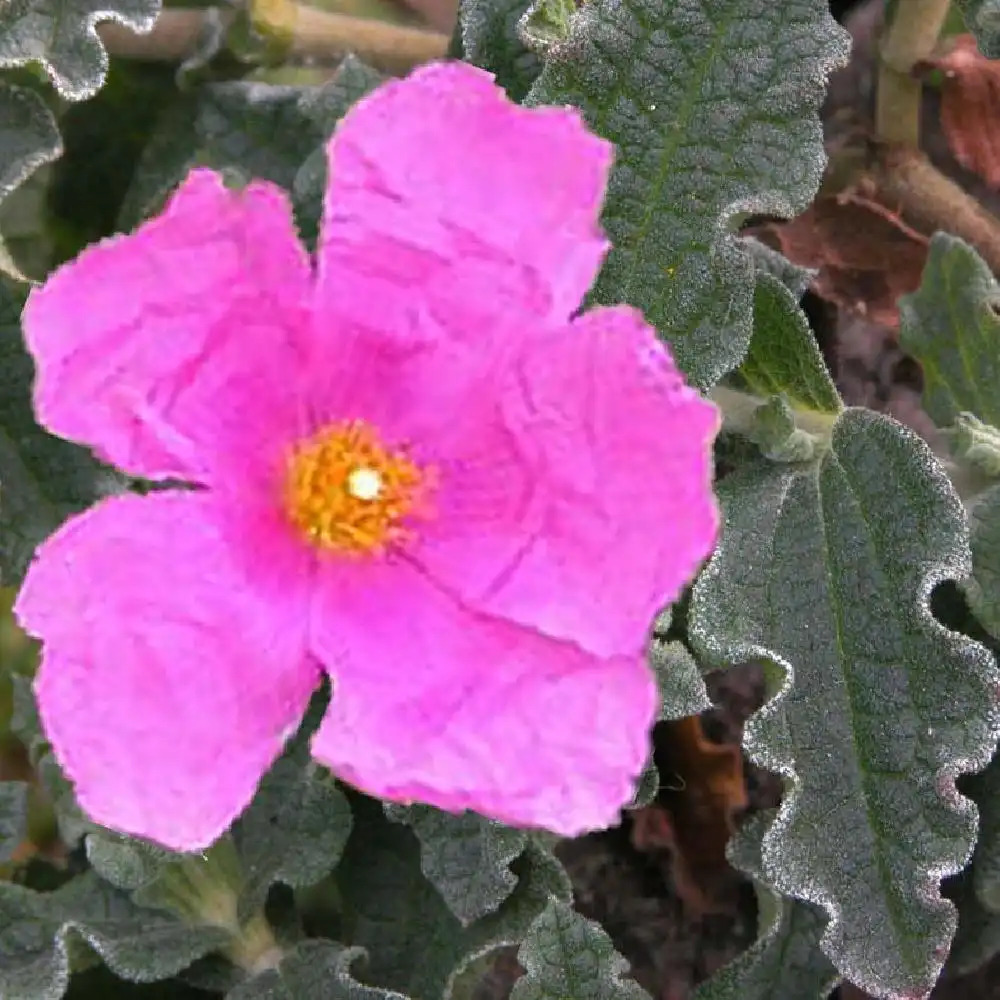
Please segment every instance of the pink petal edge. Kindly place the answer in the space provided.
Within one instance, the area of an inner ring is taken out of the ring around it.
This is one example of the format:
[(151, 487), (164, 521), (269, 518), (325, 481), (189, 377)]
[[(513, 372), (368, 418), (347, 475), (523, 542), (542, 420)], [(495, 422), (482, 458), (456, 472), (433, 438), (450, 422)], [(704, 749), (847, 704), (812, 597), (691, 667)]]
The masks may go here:
[(578, 112), (567, 108), (524, 108), (509, 101), (488, 73), (458, 61), (424, 65), (404, 79), (388, 82), (357, 103), (339, 124), (328, 146), (329, 176), (318, 255), (319, 308), (321, 316), (383, 331), (390, 337), (415, 325), (439, 324), (443, 335), (482, 340), (499, 316), (514, 313), (562, 324), (577, 307), (594, 278), (609, 245), (597, 223), (612, 158), (612, 145), (587, 130)]
[[(103, 240), (54, 272), (42, 287), (33, 289), (23, 315), (25, 337), (36, 363), (35, 407), (39, 420), (56, 434), (92, 446), (101, 457), (131, 473), (151, 478), (174, 477), (200, 481), (209, 475), (210, 456), (229, 447), (225, 414), (233, 407), (220, 393), (236, 386), (225, 370), (242, 362), (242, 375), (248, 377), (247, 354), (261, 370), (255, 388), (264, 389), (261, 376), (279, 367), (294, 371), (300, 338), (308, 332), (312, 284), (310, 264), (294, 229), (288, 197), (274, 185), (259, 181), (238, 192), (227, 190), (218, 173), (195, 169), (170, 198), (163, 213), (140, 226), (135, 233)], [(249, 418), (266, 411), (274, 390), (243, 415)]]
[(406, 563), (389, 561), (347, 574), (334, 567), (321, 576), (313, 618), (313, 651), (329, 667), (334, 696), (312, 744), (314, 756), (343, 778), (371, 795), (397, 801), (421, 801), (449, 811), (471, 810), (512, 825), (544, 828), (569, 836), (612, 825), (631, 796), (648, 751), (648, 734), (659, 698), (644, 656), (597, 659), (571, 644), (552, 641), (531, 630), (468, 612)]
[(259, 602), (234, 570), (215, 526), (216, 513), (205, 494), (165, 493), (142, 497), (126, 495), (109, 499), (70, 521), (40, 547), (16, 603), (15, 613), (25, 630), (44, 639), (42, 662), (35, 684), (43, 728), (84, 809), (97, 823), (183, 851), (202, 849), (222, 834), (251, 800), (261, 778), (296, 727), (318, 681), (318, 666), (306, 655), (306, 609)]
[(720, 424), (718, 409), (685, 384), (669, 352), (636, 310), (621, 306), (591, 310), (564, 328), (523, 337), (521, 353), (505, 376), (493, 374), (500, 398), (494, 402), (484, 385), (485, 401), (464, 411), (462, 421), (443, 425), (437, 439), (422, 442), (442, 471), (435, 518), (420, 530), (409, 551), (426, 572), (469, 607), (577, 644), (597, 656), (634, 655), (646, 648), (651, 621), (662, 608), (675, 600), (714, 548), (720, 520), (712, 488), (713, 467), (712, 444)]

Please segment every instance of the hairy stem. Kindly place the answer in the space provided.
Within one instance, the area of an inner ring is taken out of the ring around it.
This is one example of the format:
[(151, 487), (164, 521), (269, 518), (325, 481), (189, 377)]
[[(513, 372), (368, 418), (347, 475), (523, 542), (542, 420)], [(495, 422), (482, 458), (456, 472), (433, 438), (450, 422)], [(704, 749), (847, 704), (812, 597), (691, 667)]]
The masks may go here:
[(1000, 275), (1000, 219), (985, 208), (958, 185), (937, 170), (923, 154), (916, 150), (897, 147), (884, 150), (875, 180), (885, 205), (896, 209), (916, 228), (926, 232), (945, 230), (969, 242), (980, 254), (996, 275)]
[(876, 135), (882, 142), (918, 148), (920, 143), (920, 118), (922, 83), (911, 74), (915, 64), (929, 56), (935, 47), (949, 10), (951, 0), (898, 0), (891, 21), (885, 28), (881, 44), (877, 86)]

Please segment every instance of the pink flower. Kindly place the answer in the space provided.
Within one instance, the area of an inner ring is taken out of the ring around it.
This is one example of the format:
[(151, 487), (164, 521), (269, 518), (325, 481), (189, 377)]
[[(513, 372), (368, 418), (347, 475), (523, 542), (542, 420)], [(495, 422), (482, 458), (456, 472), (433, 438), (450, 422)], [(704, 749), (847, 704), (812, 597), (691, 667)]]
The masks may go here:
[(570, 835), (613, 823), (643, 763), (658, 694), (645, 660), (650, 621), (678, 593), (711, 549), (718, 526), (709, 473), (718, 412), (684, 384), (667, 351), (631, 307), (597, 308), (571, 319), (608, 249), (596, 223), (612, 152), (571, 110), (518, 108), (481, 71), (455, 63), (431, 65), (381, 88), (350, 111), (328, 146), (331, 169), (315, 271), (297, 239), (285, 195), (267, 182), (233, 193), (210, 170), (193, 171), (158, 218), (89, 249), (32, 294), (23, 323), (39, 371), (34, 396), (40, 421), (135, 475), (188, 481), (200, 488), (111, 497), (69, 522), (40, 548), (17, 603), (18, 618), (45, 645), (36, 687), (44, 728), (85, 809), (99, 823), (179, 849), (200, 849), (228, 828), (299, 721), (325, 670), (334, 694), (311, 751), (340, 777), (377, 797), (421, 801)]

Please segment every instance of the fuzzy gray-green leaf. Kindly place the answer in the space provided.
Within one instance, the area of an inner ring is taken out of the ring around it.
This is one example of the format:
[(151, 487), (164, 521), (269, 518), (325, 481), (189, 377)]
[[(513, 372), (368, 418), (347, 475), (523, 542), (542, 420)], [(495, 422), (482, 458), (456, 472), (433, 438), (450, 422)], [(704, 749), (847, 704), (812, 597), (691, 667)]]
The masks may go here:
[(0, 782), (0, 863), (9, 860), (14, 852), (24, 839), (27, 826), (27, 795), (28, 787), (25, 782), (8, 780)]
[(525, 852), (511, 864), (518, 884), (497, 910), (464, 927), (421, 871), (420, 845), (415, 835), (406, 826), (388, 821), (377, 803), (352, 797), (357, 822), (336, 875), (346, 916), (345, 942), (365, 948), (369, 957), (363, 981), (418, 997), (450, 999), (453, 983), (471, 962), (498, 947), (520, 942), (530, 924), (553, 896), (566, 900), (570, 898), (569, 880), (554, 858), (529, 839)]
[(627, 970), (627, 962), (614, 948), (609, 937), (599, 925), (575, 912), (570, 904), (553, 898), (530, 926), (518, 953), (519, 961), (526, 973), (515, 985), (510, 1000), (562, 1000), (570, 997), (574, 1000), (650, 1000), (648, 993), (634, 982), (621, 978)]
[(762, 841), (775, 816), (771, 811), (750, 815), (730, 843), (727, 852), (732, 865), (754, 878), (758, 902), (758, 939), (743, 953), (713, 976), (696, 991), (694, 1000), (826, 1000), (840, 976), (820, 949), (820, 941), (827, 922), (821, 910), (808, 903), (783, 897), (767, 884), (762, 865)]
[(363, 948), (348, 948), (336, 942), (325, 940), (308, 940), (300, 943), (282, 959), (280, 965), (240, 984), (226, 994), (226, 1000), (410, 1000), (398, 992), (364, 985), (355, 978), (351, 970), (354, 963), (364, 964), (366, 954)]
[(508, 866), (525, 849), (527, 834), (468, 812), (456, 816), (425, 805), (402, 806), (386, 803), (385, 810), (389, 819), (410, 826), (420, 842), (421, 866), (424, 875), (438, 891), (456, 917), (466, 926), (489, 913), (496, 911), (518, 882)]
[(975, 499), (969, 513), (971, 536), (972, 571), (968, 579), (963, 582), (963, 587), (971, 609), (981, 624), (996, 639), (1000, 640), (1000, 486), (993, 486)]
[(919, 290), (900, 299), (900, 342), (904, 349), (921, 363), (924, 375), (923, 406), (939, 427), (948, 428), (962, 412), (968, 412), (994, 427), (1000, 427), (1000, 289), (985, 261), (967, 244), (952, 235), (937, 233), (932, 239)]
[(498, 82), (514, 102), (523, 100), (542, 68), (540, 56), (525, 45), (520, 26), (532, 5), (531, 0), (462, 0), (459, 10), (459, 19), (463, 56), (465, 60), (494, 74)]
[(54, 892), (41, 894), (16, 885), (0, 883), (0, 995), (6, 1000), (58, 1000), (67, 989), (72, 949), (78, 940), (87, 943), (119, 977), (145, 982), (167, 979), (228, 940), (226, 933), (214, 928), (186, 926), (168, 914), (136, 906), (126, 895), (100, 880), (91, 872), (76, 877)]
[[(936, 582), (964, 577), (970, 564), (965, 511), (942, 469), (921, 439), (888, 418), (861, 409), (841, 413), (824, 457), (803, 468), (746, 467), (723, 479), (718, 491), (725, 518), (722, 542), (694, 590), (690, 619), (692, 639), (718, 667), (763, 658), (786, 671), (774, 698), (747, 724), (744, 746), (755, 761), (790, 778), (790, 789), (777, 819), (763, 839), (764, 873), (778, 891), (817, 903), (831, 918), (821, 945), (841, 974), (879, 995), (923, 995), (934, 983), (955, 928), (955, 908), (938, 894), (939, 879), (965, 865), (975, 840), (976, 808), (954, 790), (954, 775), (986, 764), (1000, 730), (995, 698), (997, 670), (987, 649), (937, 623), (929, 611), (929, 594)], [(832, 824), (843, 836), (828, 836)]]
[[(240, 81), (206, 84), (182, 97), (163, 117), (140, 162), (121, 212), (120, 227), (128, 228), (157, 209), (193, 166), (204, 166), (227, 172), (245, 183), (254, 178), (269, 180), (295, 193), (298, 220), (310, 236), (316, 231), (325, 176), (322, 146), (348, 108), (382, 78), (376, 72), (350, 57), (322, 87), (289, 86)], [(306, 177), (297, 177), (308, 159), (312, 167)]]
[[(53, 115), (39, 94), (30, 88), (15, 86), (0, 80), (0, 204), (40, 167), (57, 159), (62, 154), (62, 142)], [(8, 250), (0, 239), (0, 269), (17, 278), (22, 277)]]
[(627, 302), (640, 308), (671, 345), (684, 372), (704, 388), (740, 363), (750, 341), (754, 270), (748, 250), (730, 234), (745, 214), (796, 215), (814, 197), (825, 163), (818, 113), (829, 73), (847, 60), (848, 36), (831, 18), (826, 0), (594, 0), (583, 5), (572, 20), (567, 38), (548, 49), (544, 70), (527, 97), (527, 104), (577, 105), (594, 131), (616, 143), (616, 156), (602, 221), (614, 246), (594, 288), (592, 297), (602, 303)]
[(1000, 59), (1000, 0), (957, 0), (958, 6), (962, 11), (969, 29), (976, 38), (981, 52), (990, 59)]
[(36, 62), (41, 63), (61, 95), (71, 100), (82, 100), (93, 95), (103, 84), (108, 65), (108, 56), (96, 32), (97, 24), (111, 20), (138, 31), (145, 31), (152, 26), (160, 10), (160, 0), (6, 0), (0, 7), (0, 67), (18, 66)]
[(278, 760), (263, 780), (251, 804), (235, 826), (234, 837), (239, 851), (243, 880), (240, 917), (245, 919), (263, 904), (271, 884), (280, 882), (295, 888), (307, 887), (320, 881), (338, 862), (351, 832), (352, 818), (349, 803), (328, 771), (293, 752)]

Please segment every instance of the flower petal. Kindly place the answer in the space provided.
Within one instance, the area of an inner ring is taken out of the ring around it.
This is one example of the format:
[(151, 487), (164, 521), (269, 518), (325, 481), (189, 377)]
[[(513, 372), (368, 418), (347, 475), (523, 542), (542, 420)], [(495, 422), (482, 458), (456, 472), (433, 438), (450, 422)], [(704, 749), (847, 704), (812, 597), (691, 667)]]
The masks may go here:
[[(289, 411), (287, 384), (294, 381), (300, 339), (309, 331), (311, 282), (309, 262), (296, 237), (286, 196), (271, 184), (253, 183), (240, 193), (227, 190), (218, 174), (196, 169), (172, 197), (163, 214), (139, 227), (134, 234), (115, 237), (89, 248), (32, 292), (24, 314), (25, 336), (38, 366), (34, 400), (39, 418), (53, 432), (91, 446), (105, 459), (138, 476), (204, 480), (208, 475), (208, 452), (230, 452), (233, 434), (245, 441), (262, 419), (272, 422)], [(254, 400), (251, 407), (235, 405), (240, 400)]]
[(500, 382), (497, 405), (464, 413), (436, 446), (447, 456), (441, 463), (438, 516), (421, 532), (410, 551), (429, 574), (473, 608), (535, 628), (552, 637), (574, 641), (596, 656), (634, 655), (644, 648), (655, 613), (676, 599), (712, 549), (719, 526), (712, 488), (712, 443), (720, 423), (717, 409), (684, 384), (667, 351), (634, 309), (617, 307), (590, 311), (564, 329), (525, 338), (521, 355)]
[(388, 559), (323, 574), (314, 615), (314, 652), (327, 664), (333, 680), (333, 700), (313, 742), (313, 755), (365, 792), (388, 799), (425, 802), (453, 812), (470, 809), (513, 825), (542, 827), (569, 836), (615, 824), (645, 760), (657, 696), (651, 673), (640, 656), (596, 659), (572, 644), (549, 640), (536, 632), (467, 611), (408, 564)]
[(357, 104), (340, 123), (327, 149), (330, 167), (319, 253), (319, 294), (322, 316), (391, 332), (413, 327), (414, 313), (448, 328), (458, 337), (482, 337), (493, 317), (514, 312), (563, 323), (579, 305), (609, 246), (596, 225), (611, 162), (611, 145), (587, 131), (577, 111), (564, 108), (524, 108), (509, 101), (490, 75), (462, 62), (427, 64), (404, 79), (386, 83)]
[(72, 520), (40, 547), (14, 609), (23, 626), (45, 643), (36, 688), (43, 727), (85, 810), (100, 824), (180, 850), (201, 849), (219, 836), (250, 801), (258, 782), (301, 717), (318, 680), (318, 668), (305, 649), (306, 616), (304, 603), (262, 602), (251, 593), (215, 529), (216, 510), (204, 494), (158, 493), (144, 498), (133, 495), (111, 498)]

